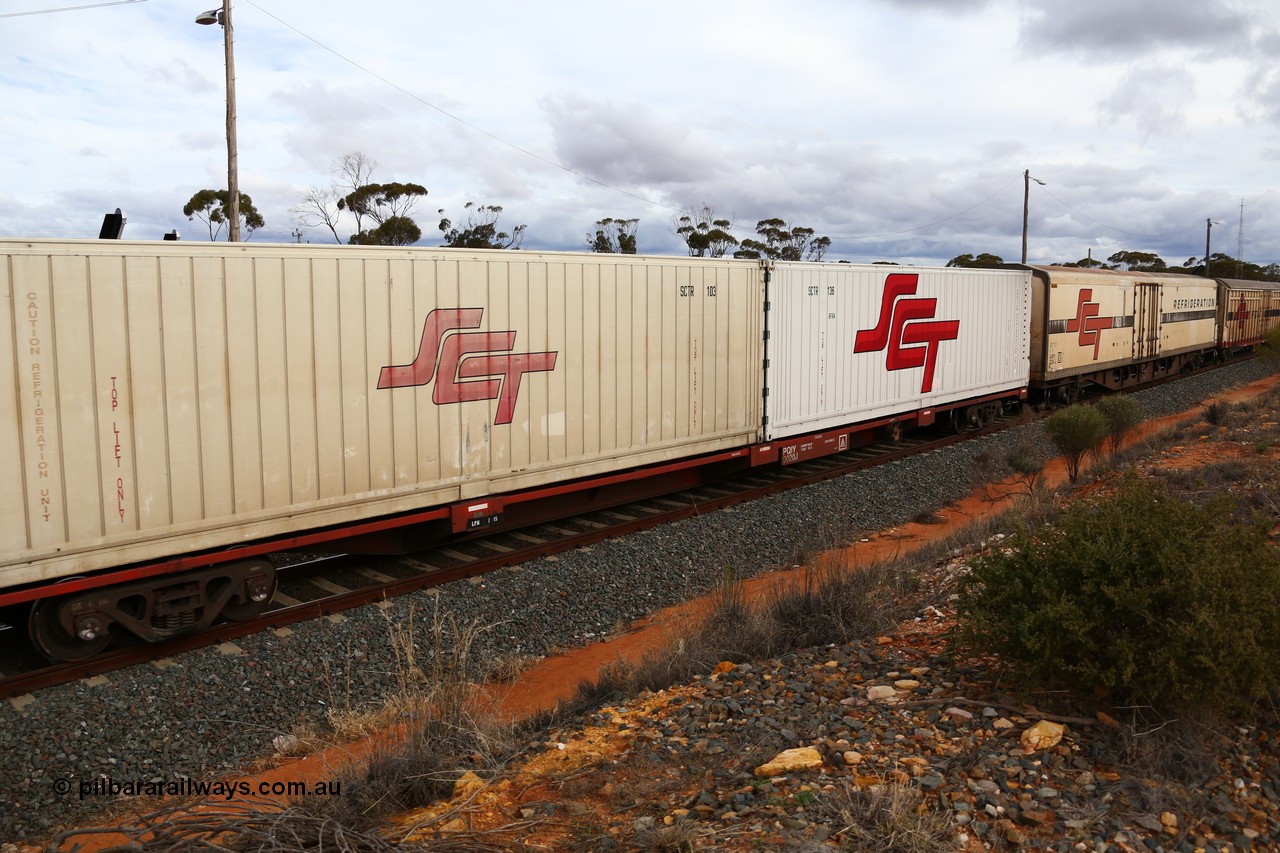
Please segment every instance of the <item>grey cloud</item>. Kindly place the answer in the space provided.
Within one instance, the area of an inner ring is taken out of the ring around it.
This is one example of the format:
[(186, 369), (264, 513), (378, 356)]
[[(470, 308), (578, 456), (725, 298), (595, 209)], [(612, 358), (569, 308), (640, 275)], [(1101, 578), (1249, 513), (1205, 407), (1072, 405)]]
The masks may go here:
[(1028, 48), (1050, 52), (1080, 54), (1121, 61), (1161, 48), (1198, 51), (1239, 51), (1254, 35), (1250, 14), (1240, 10), (1241, 4), (1221, 0), (1029, 0), (1023, 6), (1021, 37)]
[(656, 185), (694, 181), (716, 174), (723, 168), (706, 141), (695, 139), (687, 123), (662, 114), (648, 105), (620, 105), (581, 98), (547, 98), (542, 104), (549, 118), (558, 159), (569, 168), (601, 181), (624, 184), (628, 188), (640, 185)]
[[(1172, 266), (1179, 266), (1189, 257), (1203, 255), (1205, 216), (1224, 218), (1234, 202), (1223, 192), (1185, 193), (1170, 188), (1148, 170), (1115, 168), (1097, 164), (1048, 166), (1042, 174), (1051, 181), (1044, 189), (1034, 187), (1031, 199), (1031, 243), (1058, 261), (1081, 259), (1091, 247), (1095, 259), (1103, 260), (1120, 249), (1156, 252)], [(1215, 250), (1235, 254), (1235, 228), (1215, 230)]]
[[(357, 127), (364, 123), (384, 120), (394, 116), (394, 112), (388, 107), (385, 90), (368, 84), (334, 86), (319, 80), (308, 80), (302, 84), (280, 89), (273, 93), (271, 100), (297, 117), (297, 125), (304, 129), (305, 137), (300, 139), (295, 136), (288, 141), (290, 145), (305, 148), (310, 141), (319, 141), (332, 148), (331, 137), (344, 135), (348, 128)], [(325, 162), (341, 154), (341, 152), (326, 154)]]
[[(1022, 188), (1021, 171), (1027, 154), (1012, 144), (994, 145), (1000, 156), (949, 160), (901, 160), (873, 150), (843, 147), (795, 152), (807, 167), (791, 175), (791, 192), (773, 196), (764, 188), (721, 186), (721, 194), (711, 198), (720, 210), (737, 210), (739, 223), (749, 226), (761, 215), (779, 215), (833, 237), (831, 257), (863, 261), (915, 259), (938, 264), (964, 252), (992, 252), (1012, 261), (1019, 259), (1021, 236)], [(1159, 181), (1149, 169), (1120, 169), (1099, 165), (1030, 164), (1032, 173), (1049, 182), (1045, 188), (1032, 187), (1029, 255), (1032, 262), (1058, 262), (1082, 259), (1091, 249), (1095, 258), (1103, 258), (1120, 249), (1155, 251), (1175, 266), (1203, 251), (1203, 217), (1232, 203), (1226, 193), (1181, 194)], [(1259, 240), (1253, 248), (1260, 257), (1272, 257), (1280, 246), (1260, 222), (1253, 230)], [(1234, 238), (1224, 228), (1217, 244), (1234, 254)], [(826, 176), (824, 188), (804, 175)], [(1268, 206), (1258, 203), (1259, 218), (1267, 215)], [(780, 178), (773, 190), (787, 184)]]
[(222, 68), (204, 68), (195, 66), (183, 58), (164, 57), (158, 60), (149, 56), (141, 58), (126, 56), (120, 61), (139, 76), (188, 96), (195, 94), (222, 94), (225, 90), (225, 81)]
[(1100, 119), (1132, 121), (1144, 138), (1175, 128), (1182, 120), (1181, 105), (1190, 101), (1195, 92), (1195, 79), (1185, 68), (1159, 65), (1146, 65), (1128, 69), (1111, 94), (1099, 103)]
[(1256, 70), (1245, 79), (1242, 89), (1249, 100), (1249, 105), (1246, 109), (1250, 118), (1258, 118), (1271, 123), (1280, 124), (1280, 71), (1272, 63)]
[(177, 141), (184, 150), (191, 151), (215, 151), (220, 149), (224, 151), (226, 145), (225, 136), (212, 129), (192, 131), (177, 134)]

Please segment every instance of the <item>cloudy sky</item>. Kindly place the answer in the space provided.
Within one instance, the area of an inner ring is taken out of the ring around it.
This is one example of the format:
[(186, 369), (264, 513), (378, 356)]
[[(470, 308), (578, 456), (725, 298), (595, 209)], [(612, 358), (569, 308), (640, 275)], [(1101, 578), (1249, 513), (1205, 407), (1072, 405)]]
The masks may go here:
[[(328, 186), (338, 157), (357, 150), (378, 163), (375, 180), (420, 182), (431, 191), (416, 212), (426, 245), (439, 245), (437, 208), (456, 215), (466, 201), (504, 206), (502, 225), (527, 224), (526, 249), (582, 249), (596, 219), (637, 217), (641, 253), (678, 253), (671, 218), (703, 203), (734, 221), (740, 239), (762, 218), (779, 217), (832, 238), (829, 259), (941, 263), (964, 251), (1020, 258), (1024, 169), (1046, 184), (1031, 186), (1029, 261), (1046, 263), (1107, 256), (1120, 249), (1155, 251), (1173, 266), (1203, 255), (1207, 219), (1213, 219), (1213, 250), (1237, 255), (1242, 200), (1246, 260), (1280, 262), (1280, 5), (1273, 0), (807, 0), (786, 4), (756, 0), (621, 3), (397, 0), (345, 4), (276, 0), (234, 0), (233, 15), (237, 88), (240, 186), (267, 220), (253, 241), (293, 240), (294, 209), (307, 186)], [(185, 240), (208, 240), (204, 225), (180, 212), (195, 190), (226, 186), (225, 85), (221, 28), (194, 24), (195, 16), (217, 0), (123, 0), (81, 9), (95, 0), (0, 0), (0, 236), (97, 237), (103, 213), (120, 206), (128, 218), (127, 239), (155, 239), (176, 228)], [(327, 232), (313, 229), (303, 239), (333, 241)]]

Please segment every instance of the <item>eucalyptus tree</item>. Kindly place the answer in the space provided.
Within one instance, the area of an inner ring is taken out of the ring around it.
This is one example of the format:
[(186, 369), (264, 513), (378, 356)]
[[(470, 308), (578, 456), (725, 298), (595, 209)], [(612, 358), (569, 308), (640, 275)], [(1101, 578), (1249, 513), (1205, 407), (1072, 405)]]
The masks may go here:
[(709, 205), (705, 203), (699, 208), (687, 210), (673, 221), (675, 233), (685, 242), (690, 256), (721, 258), (740, 243), (731, 233), (733, 226), (730, 218), (717, 217), (715, 210)]
[(527, 226), (523, 224), (515, 226), (509, 232), (499, 231), (497, 223), (504, 207), (497, 205), (477, 205), (473, 202), (468, 202), (464, 205), (466, 223), (457, 224), (446, 216), (444, 208), (437, 211), (441, 217), (439, 228), (445, 239), (444, 246), (458, 248), (519, 249)]
[[(194, 194), (181, 211), (190, 220), (200, 220), (206, 224), (211, 241), (217, 240), (224, 226), (229, 223), (228, 204), (230, 200), (229, 190), (202, 189)], [(239, 211), (242, 229), (245, 234), (245, 240), (249, 239), (254, 231), (264, 226), (265, 222), (261, 214), (257, 211), (248, 195), (242, 192), (239, 195)]]
[(605, 218), (595, 223), (596, 228), (594, 236), (588, 234), (587, 243), (594, 253), (637, 254), (637, 243), (636, 232), (638, 225), (638, 218), (622, 219)]

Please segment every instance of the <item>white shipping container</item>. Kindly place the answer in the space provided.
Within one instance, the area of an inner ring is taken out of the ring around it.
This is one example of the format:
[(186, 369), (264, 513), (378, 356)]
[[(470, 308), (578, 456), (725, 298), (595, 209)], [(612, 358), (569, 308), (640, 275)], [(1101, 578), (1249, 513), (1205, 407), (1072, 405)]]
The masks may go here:
[(770, 298), (766, 411), (768, 416), (765, 441), (799, 435), (1026, 387), (1029, 373), (1030, 275), (1029, 271), (919, 268), (878, 265), (779, 263), (774, 267), (768, 289)]
[(724, 261), (555, 253), (271, 245), (0, 240), (0, 473), (0, 588), (546, 484), (750, 444), (760, 424), (760, 274), (753, 265)]

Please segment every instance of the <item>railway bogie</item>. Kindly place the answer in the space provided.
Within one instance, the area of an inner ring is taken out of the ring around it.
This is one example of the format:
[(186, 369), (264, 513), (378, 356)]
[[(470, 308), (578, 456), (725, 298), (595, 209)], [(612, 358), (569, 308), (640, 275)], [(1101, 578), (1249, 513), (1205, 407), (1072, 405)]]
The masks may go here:
[(97, 654), (110, 643), (113, 634), (126, 632), (143, 641), (156, 641), (209, 627), (220, 618), (243, 621), (259, 616), (269, 604), (277, 589), (276, 568), (266, 560), (229, 561), (213, 567), (164, 577), (123, 583), (76, 593), (63, 593), (34, 602), (28, 630), (33, 643), (41, 653), (53, 660), (79, 660)]

